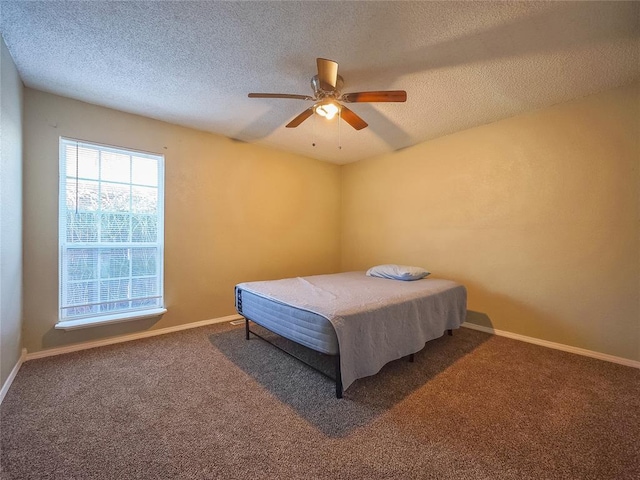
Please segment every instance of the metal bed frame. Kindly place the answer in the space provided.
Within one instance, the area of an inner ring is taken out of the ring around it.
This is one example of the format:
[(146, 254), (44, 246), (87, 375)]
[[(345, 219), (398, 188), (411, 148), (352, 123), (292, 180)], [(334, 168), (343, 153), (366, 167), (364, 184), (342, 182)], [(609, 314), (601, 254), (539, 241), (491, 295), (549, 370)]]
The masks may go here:
[[(286, 350), (254, 331), (250, 329), (249, 325), (250, 319), (245, 316), (245, 332), (246, 340), (250, 340), (250, 334), (252, 334), (280, 350), (281, 351), (292, 357), (328, 378), (335, 381), (335, 386), (336, 396), (338, 399), (343, 398), (343, 389), (341, 376), (340, 359), (340, 354), (331, 355), (325, 354), (321, 352), (317, 352), (326, 356), (333, 357), (335, 376), (333, 377), (320, 369), (301, 358)], [(250, 320), (259, 325), (267, 330), (268, 330), (257, 322)]]

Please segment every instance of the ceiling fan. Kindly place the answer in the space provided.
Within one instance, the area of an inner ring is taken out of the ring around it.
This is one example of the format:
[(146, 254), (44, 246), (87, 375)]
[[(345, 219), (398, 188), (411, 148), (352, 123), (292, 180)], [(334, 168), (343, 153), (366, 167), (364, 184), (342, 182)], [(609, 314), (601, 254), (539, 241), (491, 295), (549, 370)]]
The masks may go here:
[(297, 116), (286, 125), (287, 128), (294, 128), (298, 126), (305, 120), (315, 113), (328, 119), (332, 119), (337, 114), (355, 129), (360, 130), (368, 126), (364, 120), (341, 103), (397, 102), (405, 102), (407, 97), (406, 91), (402, 90), (378, 91), (345, 93), (340, 92), (344, 82), (342, 77), (338, 73), (338, 62), (322, 58), (317, 58), (317, 66), (318, 74), (313, 76), (311, 80), (311, 85), (314, 92), (313, 96), (293, 94), (265, 93), (249, 93), (248, 98), (279, 98), (290, 99), (311, 100), (316, 103)]

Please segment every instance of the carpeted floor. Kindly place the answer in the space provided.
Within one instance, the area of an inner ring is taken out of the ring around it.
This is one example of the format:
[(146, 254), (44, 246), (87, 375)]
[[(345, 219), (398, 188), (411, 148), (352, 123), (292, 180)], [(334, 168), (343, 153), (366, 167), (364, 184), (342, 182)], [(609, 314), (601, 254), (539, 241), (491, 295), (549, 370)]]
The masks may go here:
[(377, 375), (356, 381), (338, 401), (331, 381), (255, 337), (246, 342), (242, 328), (223, 324), (24, 363), (1, 407), (1, 474), (3, 479), (490, 479), (640, 479), (640, 370), (462, 329), (427, 344), (411, 364), (403, 359), (389, 364)]

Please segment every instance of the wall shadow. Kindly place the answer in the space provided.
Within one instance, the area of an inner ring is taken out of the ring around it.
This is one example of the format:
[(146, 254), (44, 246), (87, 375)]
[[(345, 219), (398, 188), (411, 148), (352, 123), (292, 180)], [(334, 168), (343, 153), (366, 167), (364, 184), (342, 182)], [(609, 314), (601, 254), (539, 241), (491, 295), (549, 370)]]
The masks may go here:
[[(254, 379), (266, 390), (327, 436), (337, 438), (346, 436), (355, 430), (370, 423), (401, 402), (411, 394), (425, 386), (434, 378), (460, 359), (469, 354), (490, 338), (489, 334), (464, 328), (455, 331), (453, 336), (445, 335), (427, 343), (421, 351), (415, 354), (415, 360), (412, 364), (406, 358), (390, 362), (375, 375), (357, 380), (344, 393), (344, 399), (336, 399), (334, 382), (255, 336), (247, 341), (244, 335), (244, 326), (215, 334), (209, 337), (210, 342), (233, 363)], [(252, 328), (287, 350), (303, 358), (327, 373), (333, 373), (332, 359), (270, 333), (252, 324)]]
[(486, 313), (469, 310), (468, 309), (465, 323), (470, 323), (479, 326), (490, 328), (494, 328), (493, 324), (490, 318)]
[(574, 347), (589, 349), (589, 332), (583, 328), (577, 328), (569, 317), (556, 314), (548, 309), (543, 310), (534, 303), (527, 303), (518, 298), (488, 289), (486, 285), (463, 279), (458, 280), (467, 287), (468, 295), (468, 304), (484, 312), (490, 312), (491, 316), (469, 309), (466, 320), (467, 323), (515, 334)]

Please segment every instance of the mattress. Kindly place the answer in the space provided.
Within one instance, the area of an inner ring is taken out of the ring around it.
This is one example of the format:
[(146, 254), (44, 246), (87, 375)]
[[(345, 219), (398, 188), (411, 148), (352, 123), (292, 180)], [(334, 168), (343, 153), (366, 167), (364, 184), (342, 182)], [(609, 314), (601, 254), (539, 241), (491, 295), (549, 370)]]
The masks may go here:
[[(270, 323), (274, 332), (315, 349), (327, 339), (315, 333), (321, 331), (327, 334), (331, 331), (324, 319), (332, 326), (336, 336), (343, 385), (345, 390), (356, 379), (375, 374), (388, 362), (420, 351), (428, 341), (442, 336), (446, 330), (456, 329), (464, 322), (466, 315), (466, 287), (450, 280), (430, 278), (413, 281), (406, 281), (369, 277), (363, 272), (346, 272), (346, 273), (293, 278), (269, 281), (247, 282), (236, 285), (236, 292), (242, 292), (236, 299), (236, 307), (239, 313), (258, 324), (267, 327)], [(245, 302), (247, 292), (266, 301), (250, 301), (250, 312), (246, 311)], [(277, 318), (281, 312), (294, 318), (293, 327), (283, 317)], [(324, 346), (325, 351), (334, 352), (336, 347), (331, 339), (332, 347)], [(267, 310), (266, 318), (258, 309)]]
[(275, 333), (319, 352), (331, 355), (339, 354), (338, 342), (333, 325), (324, 317), (316, 313), (262, 297), (241, 288), (236, 288), (236, 303), (238, 307), (238, 312), (246, 318), (255, 322)]

